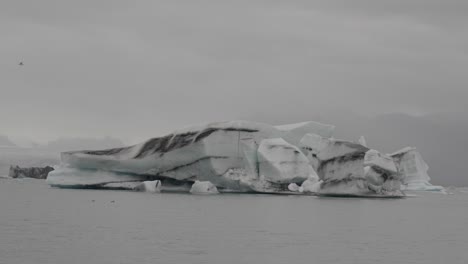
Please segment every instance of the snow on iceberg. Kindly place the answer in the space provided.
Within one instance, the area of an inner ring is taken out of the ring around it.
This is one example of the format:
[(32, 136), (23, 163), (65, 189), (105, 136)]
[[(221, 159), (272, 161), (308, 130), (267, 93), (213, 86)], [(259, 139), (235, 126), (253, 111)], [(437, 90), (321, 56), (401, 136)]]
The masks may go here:
[(390, 155), (394, 161), (401, 175), (402, 179), (402, 190), (413, 191), (444, 191), (444, 187), (432, 185), (430, 182), (430, 178), (427, 172), (429, 168), (428, 166), (422, 158), (421, 154), (413, 147), (406, 147)]

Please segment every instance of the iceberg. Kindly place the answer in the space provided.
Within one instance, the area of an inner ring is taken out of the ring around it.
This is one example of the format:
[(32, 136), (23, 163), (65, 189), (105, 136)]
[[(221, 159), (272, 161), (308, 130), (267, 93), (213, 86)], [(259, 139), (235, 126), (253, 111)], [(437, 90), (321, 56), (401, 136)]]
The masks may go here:
[(443, 192), (445, 191), (444, 187), (440, 186), (432, 185), (430, 182), (430, 178), (427, 172), (429, 168), (419, 152), (413, 147), (406, 147), (391, 154), (390, 155), (394, 161), (402, 178), (402, 184), (401, 186), (402, 190), (411, 191), (438, 191)]
[(211, 123), (182, 129), (165, 136), (153, 138), (133, 146), (103, 150), (70, 151), (61, 153), (62, 165), (47, 179), (51, 186), (71, 188), (99, 188), (110, 183), (139, 182), (161, 180), (161, 191), (187, 191), (187, 186), (197, 181), (209, 181), (221, 191), (258, 192), (270, 193), (287, 192), (287, 185), (292, 182), (301, 183), (311, 175), (315, 174), (307, 158), (297, 147), (281, 137), (285, 134), (302, 137), (301, 133), (315, 131), (317, 125), (306, 125), (315, 122), (307, 122), (300, 125), (280, 129), (267, 124), (245, 121), (230, 121)]
[(362, 196), (379, 197), (400, 197), (404, 195), (400, 190), (398, 167), (394, 162), (394, 158), (380, 153), (361, 144), (332, 138), (334, 126), (310, 121), (301, 123), (276, 126), (262, 123), (246, 121), (228, 121), (211, 123), (181, 129), (164, 136), (152, 138), (137, 145), (101, 150), (70, 151), (61, 153), (61, 165), (49, 175), (47, 182), (52, 186), (66, 188), (118, 188), (156, 192), (205, 192), (215, 190), (219, 192), (244, 192), (285, 194), (298, 193), (324, 195)]
[(42, 167), (34, 167), (22, 168), (18, 166), (10, 166), (9, 173), (8, 177), (15, 178), (29, 178), (42, 179), (46, 179), (48, 176), (50, 172), (54, 171), (54, 168), (50, 166)]
[(309, 159), (321, 180), (320, 187), (316, 190), (318, 194), (334, 196), (369, 196), (392, 197), (399, 197), (404, 196), (400, 189), (398, 175), (392, 159), (376, 151), (357, 143), (329, 138), (324, 138), (318, 135), (310, 134), (306, 134), (300, 142), (300, 147)]

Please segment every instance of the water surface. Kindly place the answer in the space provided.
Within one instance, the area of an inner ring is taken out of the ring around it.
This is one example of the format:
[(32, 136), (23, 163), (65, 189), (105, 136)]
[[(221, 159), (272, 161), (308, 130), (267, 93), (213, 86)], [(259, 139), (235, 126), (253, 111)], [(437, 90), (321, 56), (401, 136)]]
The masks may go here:
[(74, 190), (51, 188), (43, 180), (25, 179), (0, 179), (0, 263), (68, 264), (97, 263), (244, 263), (421, 263), (468, 263), (468, 193), (457, 189), (454, 195), (429, 194), (403, 199), (320, 198), (309, 196), (293, 196), (238, 194), (226, 194), (210, 196), (183, 194), (154, 194), (120, 191), (88, 190)]

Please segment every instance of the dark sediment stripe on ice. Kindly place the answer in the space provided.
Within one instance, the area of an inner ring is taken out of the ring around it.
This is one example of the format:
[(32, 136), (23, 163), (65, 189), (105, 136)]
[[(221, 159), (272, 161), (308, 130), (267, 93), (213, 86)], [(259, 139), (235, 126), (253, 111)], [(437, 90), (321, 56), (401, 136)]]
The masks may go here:
[(202, 161), (209, 159), (225, 159), (230, 158), (227, 156), (209, 156), (201, 158), (189, 163), (177, 166), (170, 169), (164, 171), (158, 174), (163, 174), (167, 172), (171, 172), (185, 167), (190, 166)]
[(340, 164), (345, 163), (350, 161), (359, 160), (364, 160), (365, 152), (357, 152), (342, 156), (341, 156), (324, 161), (321, 161), (317, 171), (322, 171), (326, 165), (333, 163), (337, 163)]

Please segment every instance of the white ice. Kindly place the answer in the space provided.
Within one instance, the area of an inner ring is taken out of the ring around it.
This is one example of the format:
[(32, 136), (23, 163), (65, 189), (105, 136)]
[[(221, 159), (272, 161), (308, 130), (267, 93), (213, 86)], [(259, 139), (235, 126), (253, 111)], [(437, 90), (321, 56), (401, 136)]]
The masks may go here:
[(311, 178), (303, 182), (299, 188), (299, 192), (304, 193), (319, 193), (317, 192), (321, 189), (320, 188), (322, 181), (321, 181), (317, 179)]
[(366, 147), (367, 147), (367, 142), (364, 136), (361, 136), (358, 141), (358, 143)]
[(315, 172), (309, 164), (309, 161), (305, 155), (295, 146), (290, 144), (281, 138), (276, 138), (272, 139), (263, 139), (258, 149), (259, 174), (264, 176), (266, 181), (280, 183), (302, 182), (312, 175), (316, 175)]
[(192, 186), (190, 190), (190, 193), (195, 194), (217, 194), (219, 193), (215, 185), (208, 181), (196, 181)]
[(110, 183), (131, 182), (138, 181), (144, 181), (146, 178), (142, 176), (135, 175), (121, 174), (109, 171), (97, 170), (86, 170), (68, 167), (66, 166), (58, 166), (55, 171), (50, 172), (46, 180), (48, 184), (55, 186), (64, 187), (74, 188), (90, 186), (103, 184)]
[(161, 190), (161, 181), (157, 180), (153, 180), (155, 181), (144, 181), (134, 188), (135, 190), (140, 191), (152, 193), (159, 193)]
[(289, 143), (297, 146), (304, 135), (309, 134), (316, 134), (326, 138), (332, 137), (335, 127), (336, 126), (324, 124), (318, 122), (308, 121), (299, 123), (291, 124), (276, 126), (276, 128), (281, 131), (281, 137)]
[(381, 153), (376, 150), (370, 149), (372, 150), (367, 151), (364, 158), (364, 166), (369, 166), (383, 170), (393, 173), (397, 173), (397, 169), (393, 159), (389, 156), (385, 155)]
[(402, 176), (402, 190), (411, 191), (444, 191), (444, 187), (432, 185), (430, 182), (430, 178), (427, 172), (429, 168), (419, 152), (415, 148), (411, 147), (406, 147), (390, 155), (394, 160), (397, 165), (399, 172)]
[(290, 183), (288, 186), (288, 190), (292, 192), (299, 192), (300, 186), (299, 186), (295, 183)]

